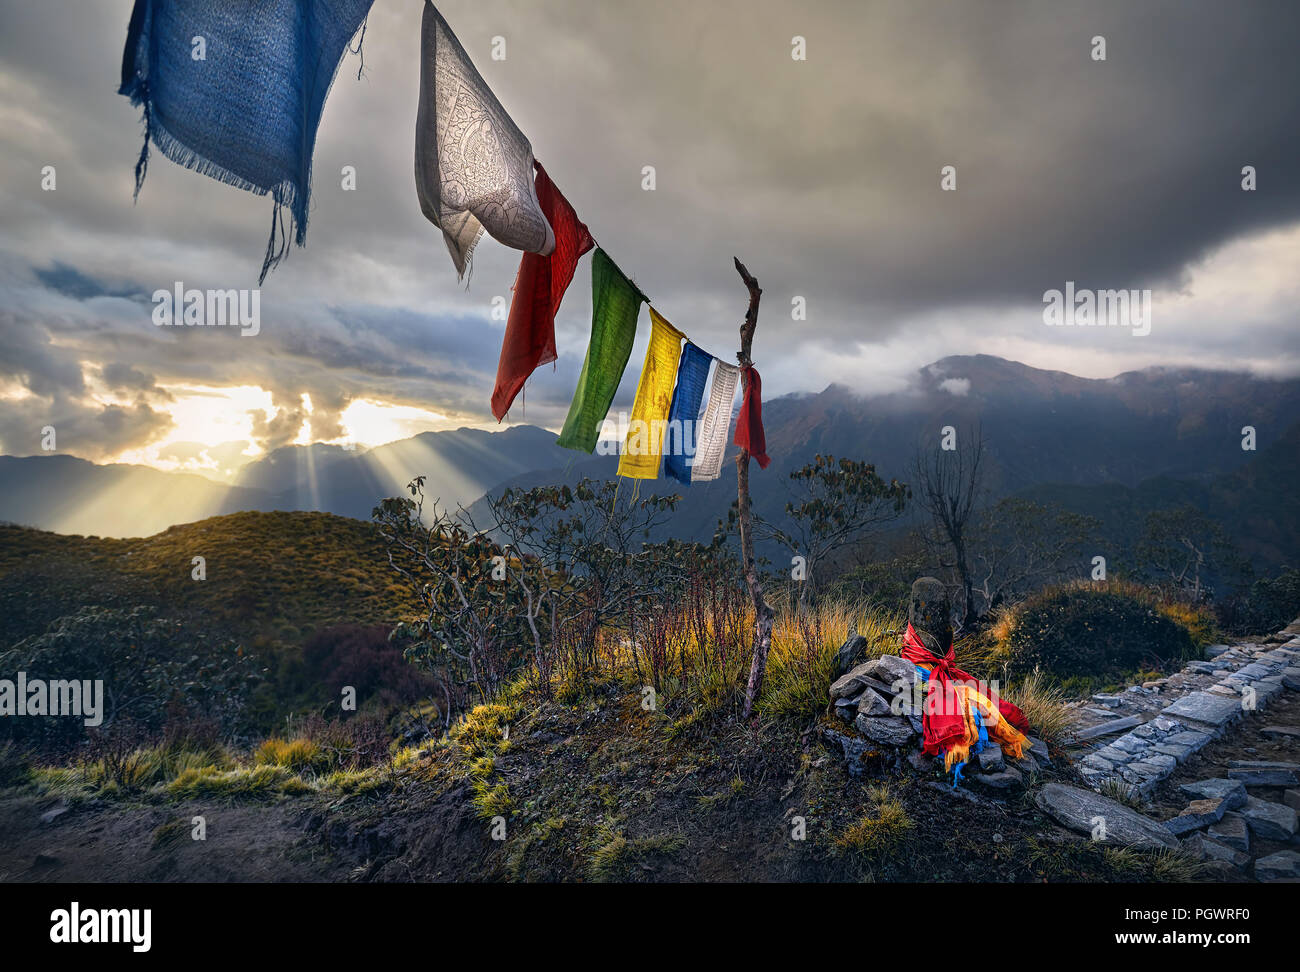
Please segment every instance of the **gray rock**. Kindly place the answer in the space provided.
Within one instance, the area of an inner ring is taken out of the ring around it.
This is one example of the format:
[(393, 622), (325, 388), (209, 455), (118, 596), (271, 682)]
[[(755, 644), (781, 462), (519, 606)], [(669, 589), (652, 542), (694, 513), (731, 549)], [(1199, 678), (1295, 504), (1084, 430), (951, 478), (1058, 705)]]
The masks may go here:
[(884, 697), (888, 699), (897, 698), (909, 703), (913, 703), (913, 697), (911, 692), (896, 693), (893, 686), (885, 683), (876, 678), (868, 676), (862, 676), (861, 680), (865, 687), (871, 688), (878, 692)]
[(1247, 795), (1243, 782), (1237, 780), (1218, 778), (1210, 778), (1179, 786), (1182, 792), (1197, 799), (1219, 799), (1224, 801), (1226, 810), (1235, 810), (1246, 805)]
[(1008, 789), (1022, 784), (1023, 776), (1020, 771), (1010, 766), (1006, 766), (1001, 770), (993, 772), (978, 772), (971, 774), (969, 778), (983, 785), (999, 790)]
[(1257, 768), (1233, 767), (1228, 770), (1229, 777), (1240, 781), (1249, 786), (1292, 786), (1300, 781), (1297, 777), (1297, 773), (1293, 770), (1279, 768), (1261, 767)]
[(1284, 792), (1283, 803), (1295, 810), (1300, 811), (1300, 790), (1296, 789), (1289, 789)]
[(1048, 747), (1042, 740), (1032, 736), (1026, 736), (1030, 746), (1030, 752), (1042, 763), (1050, 766), (1052, 763), (1049, 753)]
[(1300, 883), (1300, 853), (1288, 849), (1256, 860), (1254, 870), (1256, 879), (1262, 882), (1271, 882)]
[(848, 637), (837, 653), (835, 666), (833, 670), (833, 679), (838, 679), (864, 661), (866, 652), (869, 647), (869, 643), (865, 637), (853, 632)]
[(876, 679), (893, 688), (900, 680), (909, 686), (919, 680), (915, 665), (898, 656), (892, 655), (883, 655), (867, 663), (866, 675)]
[(1184, 730), (1171, 735), (1162, 740), (1166, 744), (1176, 746), (1188, 746), (1194, 751), (1202, 747), (1214, 737), (1210, 734), (1193, 730)]
[(1166, 827), (1173, 833), (1180, 836), (1194, 830), (1198, 830), (1220, 821), (1224, 815), (1226, 808), (1222, 799), (1204, 799), (1193, 801), (1175, 817), (1165, 822)]
[(1196, 692), (1183, 697), (1164, 709), (1163, 714), (1167, 717), (1176, 717), (1183, 720), (1190, 720), (1217, 727), (1222, 727), (1242, 716), (1243, 712), (1240, 699), (1223, 697), (1204, 692)]
[[(1228, 765), (1233, 768), (1256, 769), (1278, 769), (1293, 772), (1300, 772), (1300, 764), (1285, 761), (1263, 760), (1231, 760)], [(1253, 748), (1246, 752), (1256, 752)]]
[(863, 677), (867, 675), (867, 670), (871, 663), (867, 662), (856, 667), (833, 682), (830, 688), (830, 701), (857, 696), (865, 687)]
[(60, 816), (67, 812), (69, 808), (66, 806), (58, 806), (41, 814), (39, 819), (42, 823), (47, 824), (51, 823)]
[(1177, 766), (1177, 760), (1172, 756), (1155, 752), (1153, 747), (1153, 750), (1147, 753), (1142, 761), (1158, 768), (1161, 773), (1165, 775), (1172, 773)]
[(1212, 645), (1207, 647), (1206, 652), (1210, 658), (1215, 658), (1224, 653), (1230, 650), (1229, 646), (1219, 644), (1221, 645)]
[(1201, 833), (1194, 833), (1183, 840), (1183, 848), (1197, 860), (1224, 862), (1241, 869), (1250, 863), (1249, 855), (1234, 849)]
[(1133, 759), (1132, 754), (1123, 751), (1110, 746), (1106, 746), (1096, 751), (1095, 755), (1107, 760), (1112, 763), (1119, 764), (1127, 763)]
[(1095, 771), (1101, 773), (1108, 773), (1115, 767), (1112, 763), (1094, 752), (1084, 757), (1080, 764), (1082, 768)]
[(870, 717), (890, 714), (890, 703), (873, 689), (867, 688), (859, 697), (857, 708), (857, 715)]
[(1006, 767), (1001, 746), (996, 743), (989, 743), (976, 755), (982, 772), (989, 773), (998, 772)]
[[(1126, 769), (1141, 776), (1145, 780), (1158, 781), (1168, 776), (1176, 765), (1170, 756), (1154, 755), (1151, 758), (1135, 761), (1127, 765)], [(1168, 760), (1168, 764), (1161, 761)]]
[(1256, 835), (1264, 839), (1284, 841), (1292, 837), (1297, 831), (1297, 812), (1284, 804), (1248, 797), (1246, 804), (1239, 812)]
[(834, 714), (839, 718), (845, 721), (851, 721), (856, 717), (857, 703), (857, 697), (850, 699), (841, 699), (836, 701), (834, 707)]
[(1300, 667), (1290, 667), (1283, 670), (1281, 674), (1282, 685), (1287, 689), (1294, 691), (1300, 690)]
[(1078, 730), (1073, 735), (1073, 741), (1080, 742), (1132, 728), (1143, 723), (1143, 719), (1139, 716), (1130, 716), (1112, 720), (1098, 725)]
[(1109, 744), (1113, 747), (1132, 754), (1137, 754), (1145, 752), (1150, 744), (1144, 739), (1130, 733), (1114, 740)]
[(1104, 842), (1143, 849), (1180, 848), (1179, 841), (1167, 829), (1155, 821), (1101, 794), (1060, 783), (1050, 783), (1043, 787), (1036, 796), (1037, 805), (1064, 826), (1079, 833), (1092, 836), (1099, 823), (1104, 824)]
[(1207, 830), (1208, 836), (1234, 849), (1245, 852), (1250, 850), (1250, 833), (1246, 820), (1238, 813), (1228, 811), (1219, 822), (1210, 826)]
[(859, 714), (854, 723), (855, 728), (861, 733), (877, 743), (894, 746), (906, 745), (915, 735), (913, 728), (907, 720), (901, 717), (887, 716), (867, 717)]
[(1018, 759), (1013, 758), (1012, 766), (1024, 773), (1037, 773), (1041, 771), (1041, 767), (1037, 759), (1030, 750), (1024, 750), (1021, 757)]
[(1153, 752), (1174, 758), (1177, 763), (1183, 762), (1193, 751), (1191, 747), (1185, 746), (1172, 745), (1167, 743), (1161, 743), (1152, 747)]

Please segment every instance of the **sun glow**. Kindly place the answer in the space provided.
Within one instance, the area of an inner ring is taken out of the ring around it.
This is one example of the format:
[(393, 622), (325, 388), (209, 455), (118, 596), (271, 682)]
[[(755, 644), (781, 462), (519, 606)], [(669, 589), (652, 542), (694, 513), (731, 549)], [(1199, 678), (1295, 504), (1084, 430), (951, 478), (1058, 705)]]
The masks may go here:
[[(160, 387), (172, 400), (154, 407), (167, 411), (174, 423), (164, 436), (145, 446), (124, 451), (108, 461), (145, 465), (169, 472), (193, 472), (224, 483), (234, 482), (242, 465), (265, 454), (255, 435), (255, 413), (262, 412), (269, 422), (280, 415), (271, 391), (252, 385), (220, 387), (193, 385), (169, 385)], [(430, 409), (369, 399), (352, 400), (338, 417), (344, 434), (328, 442), (365, 449), (428, 432), (480, 424)], [(299, 402), (305, 417), (289, 444), (304, 446), (319, 440), (312, 436), (311, 417), (315, 411), (310, 394), (302, 393)]]
[(448, 415), (422, 408), (386, 403), (370, 399), (357, 399), (349, 404), (342, 414), (341, 421), (347, 433), (347, 441), (366, 447), (378, 445), (409, 437), (427, 431), (436, 431), (467, 424), (463, 422), (454, 422)]

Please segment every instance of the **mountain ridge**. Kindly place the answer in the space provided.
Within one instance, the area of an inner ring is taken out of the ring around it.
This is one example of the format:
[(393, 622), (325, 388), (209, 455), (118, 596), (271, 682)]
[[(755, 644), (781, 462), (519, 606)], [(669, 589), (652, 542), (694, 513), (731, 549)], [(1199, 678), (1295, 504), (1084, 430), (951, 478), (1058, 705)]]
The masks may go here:
[[(825, 453), (871, 461), (882, 476), (907, 481), (917, 450), (936, 447), (942, 427), (952, 425), (963, 436), (979, 428), (986, 439), (989, 493), (998, 497), (1049, 484), (1084, 487), (1117, 483), (1131, 490), (1161, 476), (1206, 483), (1244, 467), (1254, 454), (1241, 449), (1242, 427), (1254, 426), (1260, 453), (1283, 438), (1300, 417), (1300, 380), (1257, 377), (1244, 372), (1182, 367), (1154, 367), (1102, 379), (1081, 377), (987, 355), (948, 356), (917, 370), (903, 390), (865, 395), (841, 383), (818, 392), (781, 396), (763, 403), (771, 467), (751, 477), (756, 509), (768, 516), (781, 516), (790, 471)], [(383, 496), (402, 494), (411, 477), (426, 475), (428, 496), (450, 506), (481, 507), (481, 496), (502, 488), (615, 476), (617, 459), (561, 450), (548, 430), (522, 424), (495, 431), (468, 428), (426, 433), (356, 452), (324, 444), (284, 447), (250, 464), (229, 488), (193, 473), (170, 473), (139, 466), (97, 465), (65, 455), (61, 464), (42, 465), (55, 456), (0, 457), (0, 519), (61, 532), (124, 536), (149, 535), (176, 523), (244, 510), (321, 510), (364, 520)], [(716, 482), (685, 487), (665, 478), (642, 485), (643, 490), (684, 494), (675, 524), (684, 536), (707, 538), (734, 498), (734, 485), (725, 474)]]

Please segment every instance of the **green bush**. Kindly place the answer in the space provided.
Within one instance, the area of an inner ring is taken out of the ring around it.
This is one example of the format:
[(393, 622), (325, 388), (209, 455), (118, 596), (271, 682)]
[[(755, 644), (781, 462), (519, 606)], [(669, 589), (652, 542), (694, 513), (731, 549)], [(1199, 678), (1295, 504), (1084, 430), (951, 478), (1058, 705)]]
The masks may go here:
[(1287, 568), (1275, 578), (1258, 580), (1251, 586), (1238, 627), (1244, 632), (1254, 634), (1264, 634), (1278, 631), (1300, 616), (1300, 570)]
[(997, 644), (997, 654), (1013, 671), (1026, 672), (1036, 667), (1057, 678), (1106, 676), (1161, 668), (1168, 663), (1197, 656), (1200, 651), (1189, 629), (1173, 618), (1150, 597), (1128, 585), (1069, 584), (1045, 589), (1005, 611), (991, 632)]
[[(82, 679), (103, 680), (103, 729), (128, 720), (139, 729), (153, 734), (162, 730), (170, 714), (184, 712), (191, 723), (210, 717), (227, 733), (236, 728), (248, 691), (260, 678), (254, 659), (234, 644), (215, 641), (181, 622), (156, 616), (150, 607), (110, 608), (91, 605), (54, 621), (42, 635), (25, 639), (7, 650), (0, 650), (0, 669), (11, 679), (17, 671), (25, 672), (29, 680)], [(7, 719), (0, 723), (0, 738), (66, 748), (81, 742), (86, 734), (83, 716), (64, 716), (38, 719)]]

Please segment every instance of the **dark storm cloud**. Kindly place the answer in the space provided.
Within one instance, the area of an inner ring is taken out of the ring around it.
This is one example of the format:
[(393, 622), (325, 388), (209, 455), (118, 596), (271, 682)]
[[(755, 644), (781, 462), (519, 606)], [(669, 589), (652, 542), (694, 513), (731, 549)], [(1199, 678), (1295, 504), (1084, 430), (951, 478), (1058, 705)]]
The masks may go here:
[[(736, 253), (759, 275), (765, 291), (760, 339), (771, 392), (822, 388), (855, 350), (884, 373), (953, 353), (999, 350), (1016, 339), (1029, 363), (1059, 364), (1066, 336), (1035, 323), (1043, 291), (1073, 280), (1085, 287), (1178, 287), (1224, 244), (1300, 220), (1300, 5), (1284, 0), (1067, 3), (994, 2), (536, 2), (446, 0), (440, 9), (596, 238), (669, 317), (708, 349), (729, 358), (745, 296), (729, 260)], [(509, 298), (519, 254), (485, 240), (468, 287), (458, 286), (438, 233), (417, 211), (412, 178), (419, 1), (376, 3), (366, 35), (364, 80), (348, 56), (326, 106), (314, 160), (313, 210), (305, 250), (297, 250), (263, 287), (263, 334), (254, 339), (153, 329), (147, 296), (160, 287), (254, 287), (269, 220), (269, 202), (174, 166), (156, 153), (138, 205), (131, 205), (132, 169), (141, 141), (139, 113), (114, 91), (131, 0), (0, 0), (0, 202), (6, 215), (0, 229), (0, 377), (45, 400), (88, 403), (83, 368), (111, 380), (124, 362), (160, 383), (260, 384), (287, 410), (280, 427), (302, 417), (301, 394), (311, 394), (313, 435), (333, 430), (347, 402), (365, 396), (485, 420), (503, 324), (489, 316), (493, 297)], [(1102, 335), (1092, 351), (1129, 368), (1134, 355), (1243, 365), (1300, 358), (1288, 294), (1271, 299), (1266, 291), (1243, 320), (1208, 312), (1156, 331), (1142, 347)], [(529, 382), (527, 419), (553, 425), (562, 419), (585, 348), (591, 299), (584, 261), (557, 322), (561, 359)], [(120, 435), (150, 436), (160, 424), (145, 413), (115, 421)], [(629, 402), (642, 352), (638, 344), (618, 401)], [(940, 167), (957, 166), (958, 191), (939, 191)], [(57, 166), (58, 191), (40, 191), (41, 166)], [(1241, 192), (1240, 169), (1257, 167), (1259, 191)], [(357, 167), (358, 191), (340, 190), (341, 166)], [(808, 321), (791, 320), (790, 299), (807, 298)], [(808, 60), (790, 59), (792, 36), (806, 37)], [(1089, 57), (1093, 36), (1106, 37), (1106, 61)], [(640, 189), (645, 165), (656, 167), (657, 190)], [(289, 434), (268, 418), (260, 429), (269, 441)], [(508, 43), (504, 62), (488, 56), (495, 35)]]

